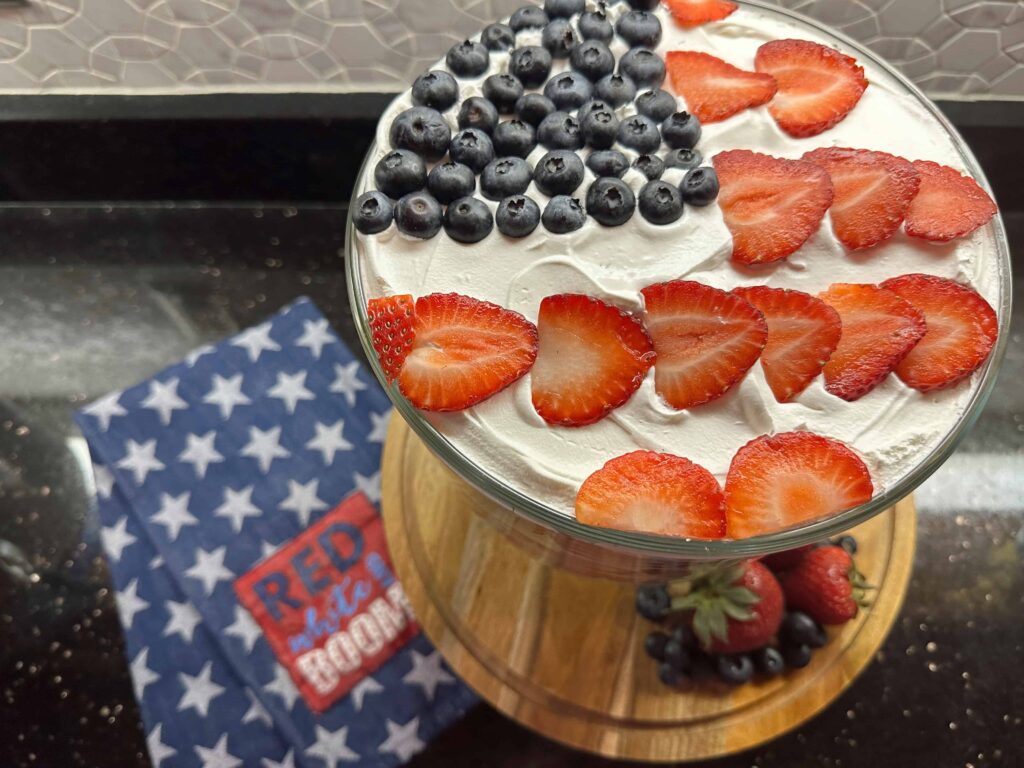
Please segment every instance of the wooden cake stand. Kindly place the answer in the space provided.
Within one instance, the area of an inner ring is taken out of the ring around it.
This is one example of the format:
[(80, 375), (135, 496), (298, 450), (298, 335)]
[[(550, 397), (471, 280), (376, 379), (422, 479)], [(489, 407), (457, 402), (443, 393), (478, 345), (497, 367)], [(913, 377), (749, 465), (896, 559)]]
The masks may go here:
[(915, 540), (916, 513), (911, 498), (852, 530), (859, 543), (858, 567), (877, 588), (871, 607), (835, 633), (807, 667), (775, 679), (732, 688), (716, 682), (702, 684), (689, 691), (670, 690), (657, 680), (655, 663), (643, 654), (643, 638), (654, 626), (635, 614), (633, 586), (578, 575), (547, 566), (518, 547), (475, 512), (495, 505), (445, 467), (399, 417), (393, 418), (383, 456), (382, 507), (388, 542), (397, 573), (425, 631), (454, 671), (494, 707), (523, 725), (564, 744), (614, 758), (670, 762), (711, 758), (754, 747), (802, 724), (834, 700), (872, 660), (898, 614), (911, 571)]

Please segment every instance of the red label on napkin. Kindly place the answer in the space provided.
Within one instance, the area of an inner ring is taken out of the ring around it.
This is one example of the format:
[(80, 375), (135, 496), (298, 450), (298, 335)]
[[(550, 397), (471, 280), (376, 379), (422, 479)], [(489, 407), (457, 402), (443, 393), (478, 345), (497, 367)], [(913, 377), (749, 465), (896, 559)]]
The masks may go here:
[(239, 599), (257, 621), (279, 660), (289, 671), (304, 699), (313, 712), (322, 712), (353, 688), (363, 677), (380, 667), (419, 631), (401, 585), (393, 575), (379, 515), (364, 495), (356, 492), (312, 526), (235, 581), (234, 588)]

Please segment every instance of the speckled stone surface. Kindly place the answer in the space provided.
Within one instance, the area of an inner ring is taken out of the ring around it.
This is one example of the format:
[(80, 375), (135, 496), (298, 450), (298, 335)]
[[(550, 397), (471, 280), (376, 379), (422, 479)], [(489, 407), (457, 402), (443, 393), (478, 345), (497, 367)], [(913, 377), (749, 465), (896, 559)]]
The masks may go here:
[[(34, 0), (23, 2), (0, 2), (0, 92), (154, 90), (183, 93), (221, 89), (264, 90), (401, 90), (457, 41), (522, 5), (525, 0)], [(861, 41), (892, 61), (933, 96), (1024, 96), (1024, 3), (1012, 0), (772, 0), (827, 23)]]

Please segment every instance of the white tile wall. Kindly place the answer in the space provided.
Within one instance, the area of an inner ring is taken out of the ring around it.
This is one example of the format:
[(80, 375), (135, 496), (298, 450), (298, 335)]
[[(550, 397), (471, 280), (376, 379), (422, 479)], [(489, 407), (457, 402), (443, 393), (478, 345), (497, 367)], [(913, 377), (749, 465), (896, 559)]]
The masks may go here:
[[(175, 92), (229, 88), (251, 90), (399, 90), (461, 38), (518, 7), (525, 0), (24, 0), (19, 4), (0, 3), (0, 91), (156, 89)], [(901, 68), (933, 96), (969, 98), (1024, 98), (1024, 3), (1019, 0), (775, 0), (784, 5), (820, 19), (864, 42)]]

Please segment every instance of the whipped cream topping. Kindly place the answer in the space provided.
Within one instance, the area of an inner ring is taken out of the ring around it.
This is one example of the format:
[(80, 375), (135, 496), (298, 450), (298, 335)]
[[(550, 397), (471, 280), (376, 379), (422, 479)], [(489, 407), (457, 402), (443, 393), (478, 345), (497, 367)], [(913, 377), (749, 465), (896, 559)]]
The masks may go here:
[[(568, 235), (552, 235), (541, 226), (527, 238), (509, 239), (496, 230), (476, 245), (462, 245), (443, 233), (425, 241), (408, 238), (393, 226), (379, 235), (357, 235), (355, 257), (361, 259), (365, 293), (370, 296), (458, 292), (516, 310), (535, 323), (541, 299), (554, 293), (584, 292), (642, 316), (642, 287), (682, 277), (724, 289), (761, 284), (816, 294), (836, 282), (874, 283), (905, 273), (924, 272), (969, 283), (995, 307), (999, 297), (997, 250), (990, 225), (948, 244), (929, 243), (900, 234), (872, 249), (850, 253), (833, 236), (829, 215), (801, 249), (783, 261), (750, 269), (731, 262), (731, 238), (716, 203), (704, 208), (687, 207), (682, 219), (669, 226), (652, 226), (637, 213), (624, 226), (606, 227), (589, 218), (583, 228)], [(458, 451), (506, 484), (564, 514), (573, 515), (575, 495), (583, 480), (613, 457), (638, 449), (675, 453), (703, 465), (723, 483), (733, 455), (745, 442), (765, 433), (808, 430), (844, 441), (861, 455), (870, 470), (877, 494), (900, 480), (955, 427), (980, 379), (980, 372), (954, 387), (931, 393), (916, 392), (891, 375), (862, 399), (850, 404), (826, 392), (820, 375), (793, 403), (777, 403), (757, 362), (741, 382), (715, 402), (684, 411), (673, 410), (655, 393), (653, 368), (631, 400), (598, 423), (578, 428), (550, 426), (532, 408), (529, 374), (485, 402), (460, 412), (424, 414)], [(863, 67), (870, 84), (856, 108), (838, 125), (815, 138), (795, 139), (780, 131), (764, 106), (746, 110), (722, 122), (704, 125), (698, 147), (708, 166), (716, 152), (741, 148), (792, 159), (823, 145), (883, 150), (909, 159), (929, 159), (967, 172), (951, 136), (895, 78), (849, 51)], [(726, 20), (688, 30), (677, 25), (663, 7), (657, 11), (665, 33), (657, 52), (702, 50), (746, 70), (753, 70), (756, 49), (767, 40), (797, 38), (837, 45), (814, 29), (775, 13), (742, 7)], [(373, 188), (372, 165), (389, 150), (388, 131), (394, 116), (413, 105), (408, 91), (395, 99), (378, 126), (377, 150), (357, 191)], [(508, 53), (492, 52), (490, 71), (477, 80), (460, 80), (460, 100), (480, 93), (485, 75), (508, 71)], [(647, 179), (631, 168), (623, 178), (637, 193)], [(539, 44), (540, 30), (519, 32), (516, 45)], [(548, 199), (532, 185), (528, 192), (543, 208)], [(590, 170), (575, 196), (582, 198), (594, 177)], [(618, 58), (627, 48), (617, 36), (611, 46)], [(619, 3), (609, 9), (612, 21), (629, 7)], [(672, 168), (663, 178), (676, 184), (683, 174)], [(456, 130), (457, 105), (444, 114)], [(546, 151), (539, 146), (529, 158), (533, 165)], [(556, 61), (552, 74), (567, 68), (567, 62)], [(635, 111), (628, 104), (619, 110), (623, 117)], [(637, 153), (616, 146), (632, 160)]]

